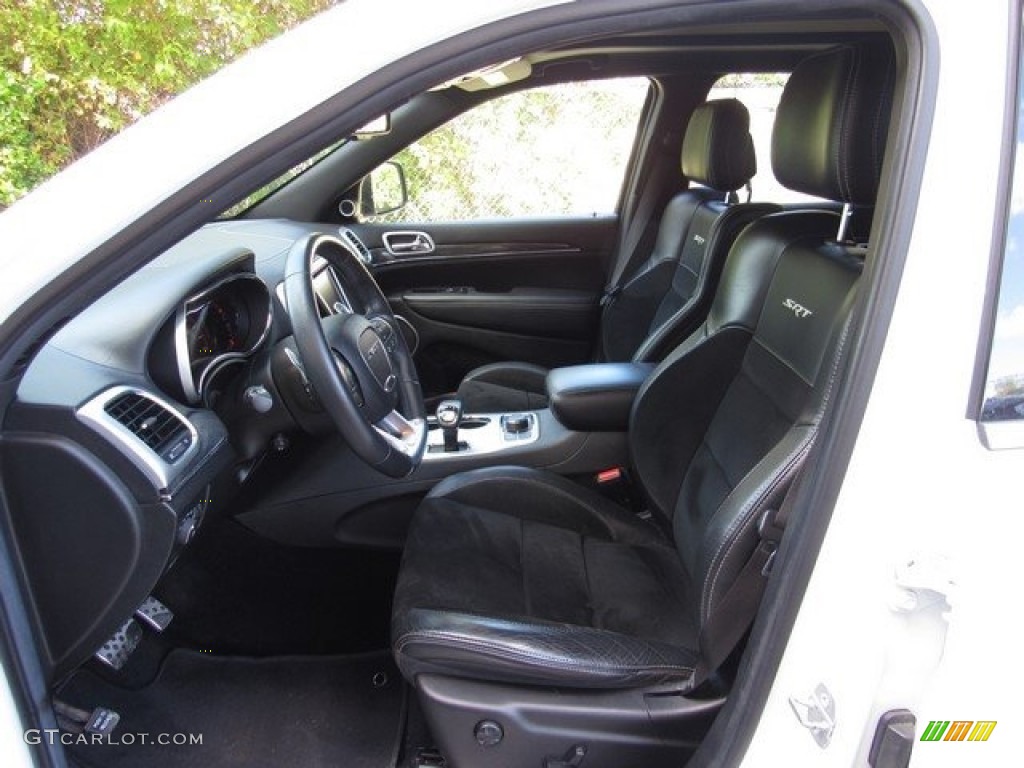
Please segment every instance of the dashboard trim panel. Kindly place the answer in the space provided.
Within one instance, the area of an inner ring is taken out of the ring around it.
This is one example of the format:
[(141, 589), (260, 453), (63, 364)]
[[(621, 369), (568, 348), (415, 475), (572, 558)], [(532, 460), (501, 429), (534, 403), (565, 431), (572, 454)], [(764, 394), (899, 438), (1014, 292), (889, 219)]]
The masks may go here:
[[(150, 391), (133, 386), (122, 385), (105, 389), (76, 410), (76, 416), (83, 422), (113, 441), (160, 491), (167, 491), (184, 474), (189, 461), (199, 450), (199, 433), (191, 421), (181, 411), (166, 400)], [(109, 415), (105, 409), (107, 404), (123, 393), (132, 393), (148, 399), (167, 410), (180, 420), (190, 433), (191, 444), (173, 464), (168, 463), (132, 432)]]

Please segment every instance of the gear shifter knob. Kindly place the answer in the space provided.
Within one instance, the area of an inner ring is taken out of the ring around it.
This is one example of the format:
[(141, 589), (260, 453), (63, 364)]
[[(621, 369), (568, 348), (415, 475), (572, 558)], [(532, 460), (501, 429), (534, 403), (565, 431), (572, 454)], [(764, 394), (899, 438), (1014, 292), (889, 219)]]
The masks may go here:
[(445, 452), (455, 452), (459, 450), (458, 439), (458, 430), (463, 416), (463, 405), (460, 399), (451, 399), (442, 401), (438, 406), (436, 412), (436, 418), (443, 431)]

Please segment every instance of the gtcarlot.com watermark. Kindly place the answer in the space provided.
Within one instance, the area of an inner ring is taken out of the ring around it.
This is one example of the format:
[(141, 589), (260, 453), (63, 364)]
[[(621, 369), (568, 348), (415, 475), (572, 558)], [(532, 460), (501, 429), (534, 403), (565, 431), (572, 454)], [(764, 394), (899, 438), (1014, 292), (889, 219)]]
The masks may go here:
[(53, 745), (59, 744), (64, 746), (95, 745), (127, 746), (136, 745), (185, 746), (199, 746), (203, 744), (203, 733), (150, 733), (146, 732), (132, 733), (128, 732), (115, 734), (93, 733), (70, 733), (55, 729), (31, 729), (24, 732), (24, 741), (30, 745), (48, 744)]

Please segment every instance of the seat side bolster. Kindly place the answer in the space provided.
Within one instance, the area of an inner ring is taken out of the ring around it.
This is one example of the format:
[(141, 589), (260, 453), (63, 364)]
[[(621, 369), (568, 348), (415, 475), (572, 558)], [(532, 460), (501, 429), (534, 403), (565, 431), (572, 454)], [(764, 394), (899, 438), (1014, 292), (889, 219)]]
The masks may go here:
[(473, 381), (499, 384), (505, 386), (528, 389), (539, 384), (538, 392), (544, 392), (544, 382), (548, 369), (542, 366), (523, 362), (508, 361), (489, 364), (477, 368), (469, 372), (462, 381)]
[(567, 624), (486, 617), (454, 612), (411, 609), (396, 628), (394, 646), (397, 662), (409, 680), (423, 673), (432, 673), (543, 685), (563, 685), (579, 688), (626, 688), (672, 682), (688, 686), (696, 664), (695, 656), (685, 650), (608, 631)]
[(547, 406), (546, 385), (547, 368), (529, 363), (509, 361), (489, 364), (474, 369), (467, 374), (459, 385), (457, 396), (463, 401), (465, 413), (492, 413), (539, 409)]
[(478, 469), (452, 476), (441, 482), (428, 494), (425, 503), (433, 499), (445, 498), (471, 506), (497, 512), (517, 518), (555, 525), (584, 535), (638, 545), (664, 546), (669, 543), (658, 528), (628, 512), (608, 499), (572, 481), (550, 473), (542, 473), (525, 467), (505, 466)]

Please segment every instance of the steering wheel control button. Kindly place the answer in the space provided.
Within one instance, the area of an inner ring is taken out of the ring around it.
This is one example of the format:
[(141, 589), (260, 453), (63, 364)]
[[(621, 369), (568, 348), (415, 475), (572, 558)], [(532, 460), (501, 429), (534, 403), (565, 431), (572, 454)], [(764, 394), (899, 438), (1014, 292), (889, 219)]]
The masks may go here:
[(506, 414), (501, 417), (501, 424), (505, 440), (526, 440), (532, 437), (535, 425), (535, 416), (531, 413), (517, 413), (512, 414)]
[(378, 317), (371, 320), (371, 324), (378, 334), (387, 350), (392, 353), (396, 351), (397, 347), (397, 335), (389, 322), (382, 318)]
[(479, 745), (487, 748), (494, 747), (501, 743), (504, 737), (504, 732), (502, 727), (498, 722), (491, 720), (482, 720), (476, 724), (474, 731), (475, 737)]

